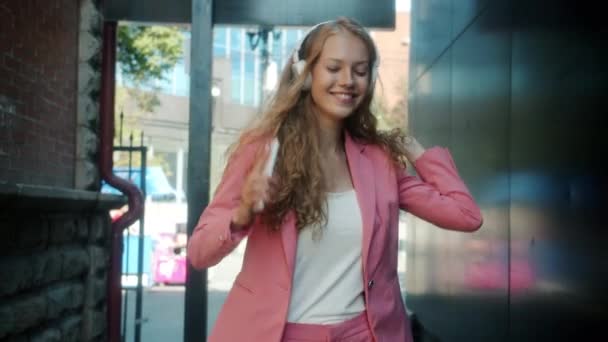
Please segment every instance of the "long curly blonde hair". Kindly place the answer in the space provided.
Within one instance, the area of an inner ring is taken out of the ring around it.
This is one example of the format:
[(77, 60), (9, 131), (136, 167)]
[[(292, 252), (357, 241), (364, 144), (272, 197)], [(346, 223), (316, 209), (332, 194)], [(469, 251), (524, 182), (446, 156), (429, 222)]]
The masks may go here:
[[(306, 59), (307, 65), (302, 75), (297, 75), (292, 72), (292, 59), (287, 63), (282, 72), (278, 88), (267, 104), (255, 123), (243, 132), (230, 151), (237, 151), (239, 147), (257, 141), (266, 141), (275, 136), (280, 140), (280, 147), (274, 171), (274, 185), (270, 202), (265, 204), (262, 221), (274, 230), (279, 230), (284, 219), (291, 210), (295, 211), (298, 231), (311, 225), (317, 231), (327, 222), (326, 201), (326, 184), (320, 163), (319, 125), (311, 93), (303, 88), (307, 75), (317, 62), (327, 38), (340, 32), (348, 32), (363, 40), (370, 55), (370, 69), (373, 65), (377, 58), (373, 40), (364, 28), (357, 22), (349, 18), (339, 18), (336, 20), (320, 25), (311, 32), (304, 41), (301, 54)], [(371, 84), (359, 107), (344, 121), (344, 128), (354, 140), (360, 143), (379, 146), (387, 152), (394, 163), (404, 166), (406, 161), (402, 141), (403, 135), (402, 130), (381, 131), (377, 130), (377, 120), (370, 110), (374, 90)], [(372, 69), (367, 74), (372, 75)]]

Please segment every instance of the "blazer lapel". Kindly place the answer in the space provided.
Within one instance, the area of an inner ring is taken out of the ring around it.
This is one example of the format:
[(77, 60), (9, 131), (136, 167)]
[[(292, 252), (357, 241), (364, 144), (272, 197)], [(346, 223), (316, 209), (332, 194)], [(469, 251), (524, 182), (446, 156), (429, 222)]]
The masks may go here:
[(370, 160), (363, 154), (364, 146), (357, 143), (346, 132), (345, 143), (345, 147), (350, 171), (361, 212), (363, 228), (362, 265), (365, 273), (374, 226), (376, 201), (374, 168)]

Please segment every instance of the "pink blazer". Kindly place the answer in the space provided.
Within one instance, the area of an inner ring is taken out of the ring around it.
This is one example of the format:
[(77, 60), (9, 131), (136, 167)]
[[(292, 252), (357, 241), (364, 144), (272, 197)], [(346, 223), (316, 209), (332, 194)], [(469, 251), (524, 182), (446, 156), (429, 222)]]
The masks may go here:
[[(362, 213), (363, 230), (362, 261), (367, 317), (377, 342), (412, 341), (410, 326), (401, 297), (397, 273), (398, 231), (399, 208), (405, 210), (440, 227), (463, 231), (476, 231), (482, 224), (481, 213), (459, 175), (447, 149), (436, 147), (427, 150), (414, 164), (420, 178), (407, 174), (404, 169), (395, 168), (384, 151), (374, 146), (359, 144), (346, 135), (345, 147), (354, 186)], [(232, 234), (229, 228), (232, 214), (239, 202), (240, 192), (245, 176), (253, 163), (257, 146), (251, 145), (240, 149), (229, 164), (213, 199), (201, 216), (188, 244), (188, 257), (194, 267), (200, 269), (215, 265), (234, 249), (244, 237), (249, 236), (242, 267), (222, 308), (208, 341), (229, 342), (281, 342), (290, 300), (297, 236), (293, 211), (288, 217), (279, 232), (271, 232), (257, 220), (247, 230)]]

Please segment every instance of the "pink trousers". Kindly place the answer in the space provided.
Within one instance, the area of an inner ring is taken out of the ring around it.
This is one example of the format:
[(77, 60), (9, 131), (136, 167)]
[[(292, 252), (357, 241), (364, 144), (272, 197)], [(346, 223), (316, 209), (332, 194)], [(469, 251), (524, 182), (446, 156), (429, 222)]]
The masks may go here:
[(315, 342), (373, 342), (372, 334), (368, 324), (365, 311), (363, 313), (351, 319), (341, 323), (325, 325), (317, 324), (287, 323), (283, 335), (282, 342), (298, 342), (302, 341)]

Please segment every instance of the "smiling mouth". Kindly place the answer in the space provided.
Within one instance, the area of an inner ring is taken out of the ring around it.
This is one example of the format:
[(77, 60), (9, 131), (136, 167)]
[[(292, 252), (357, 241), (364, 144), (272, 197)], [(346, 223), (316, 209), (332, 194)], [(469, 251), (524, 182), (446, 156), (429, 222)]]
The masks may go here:
[(330, 92), (332, 95), (338, 99), (340, 103), (349, 104), (353, 103), (356, 98), (357, 98), (357, 94), (353, 93), (335, 92)]

